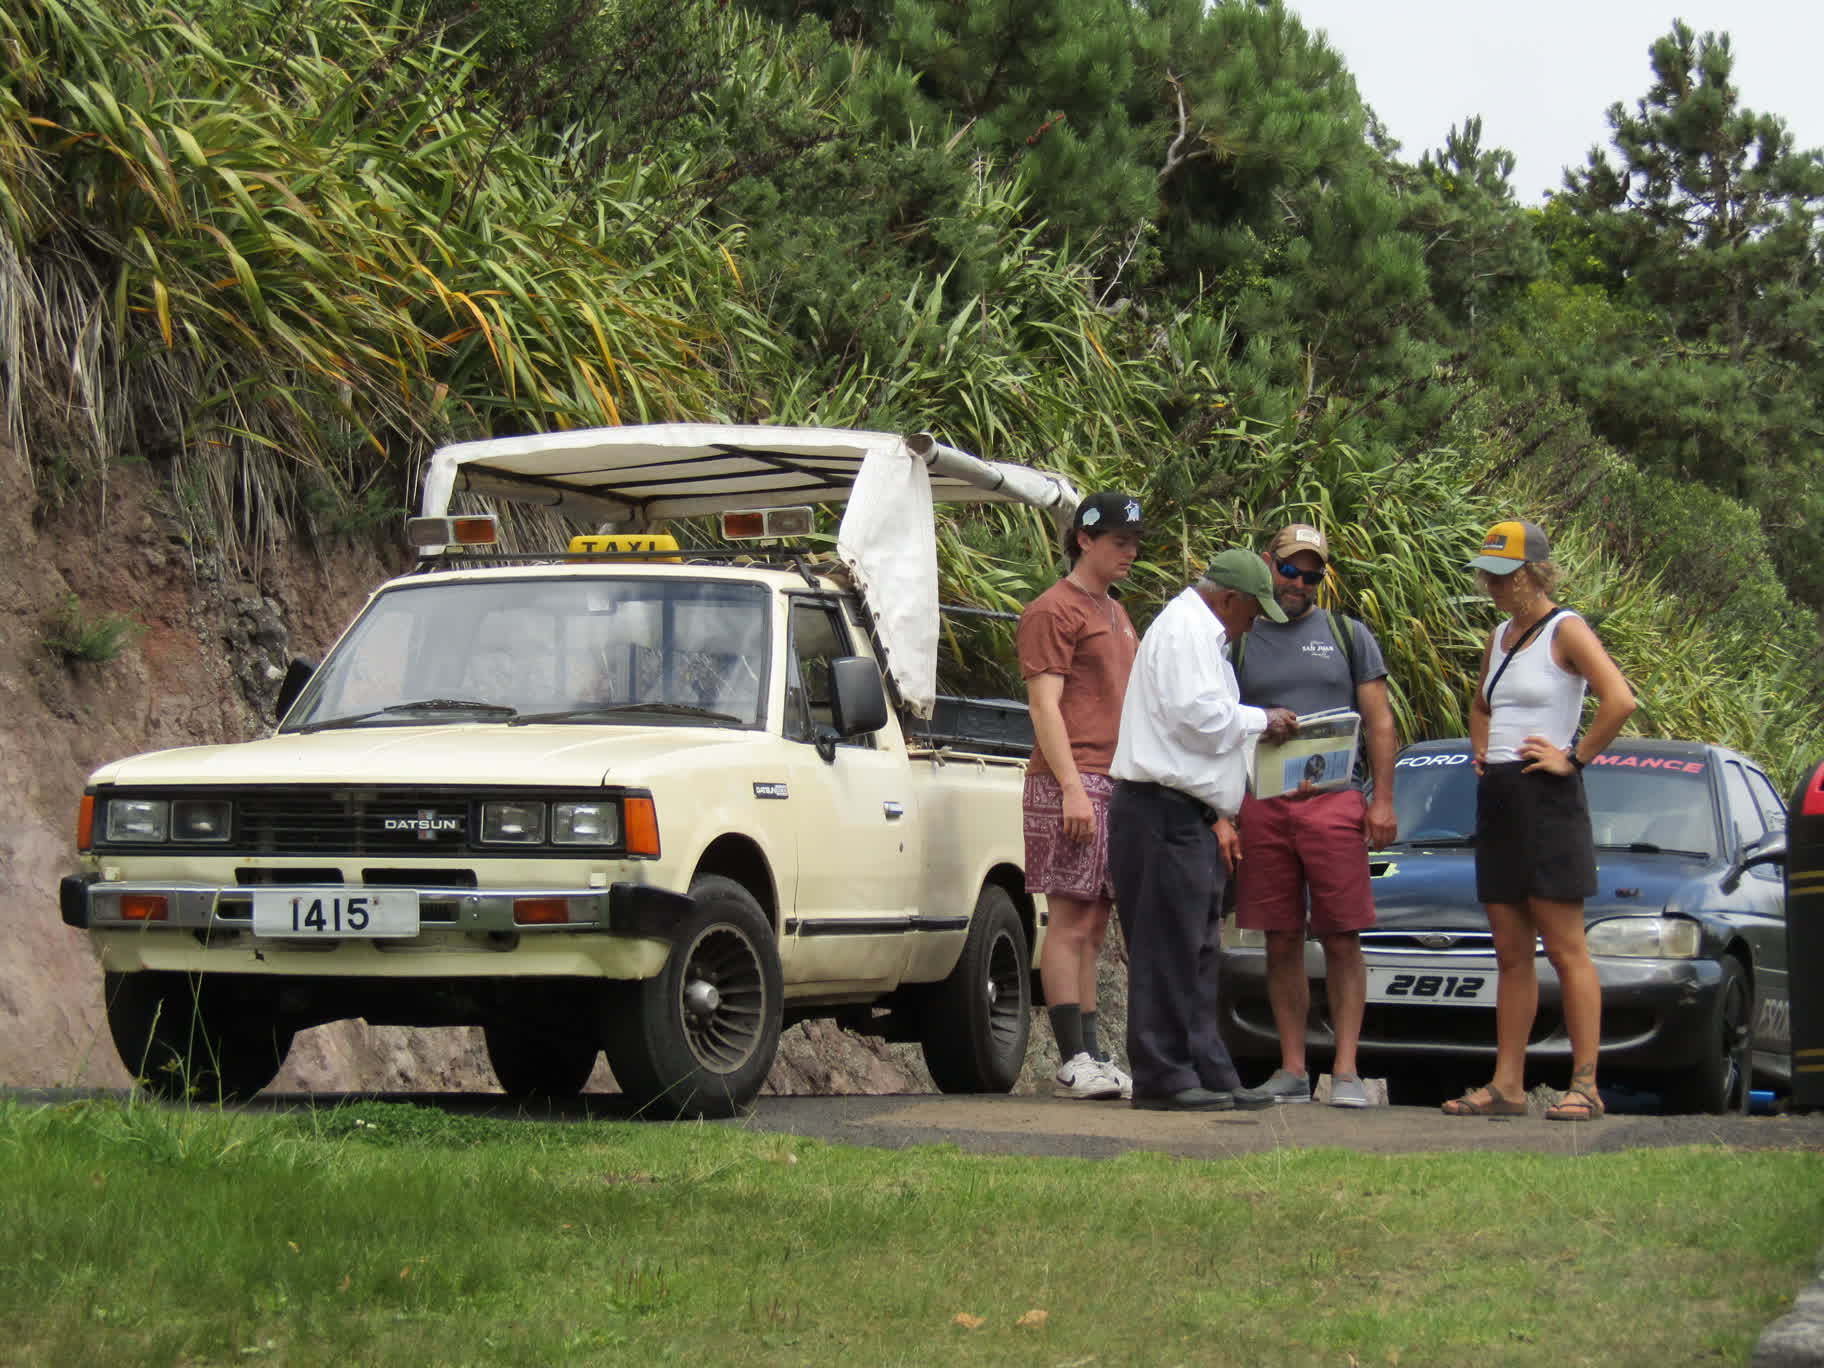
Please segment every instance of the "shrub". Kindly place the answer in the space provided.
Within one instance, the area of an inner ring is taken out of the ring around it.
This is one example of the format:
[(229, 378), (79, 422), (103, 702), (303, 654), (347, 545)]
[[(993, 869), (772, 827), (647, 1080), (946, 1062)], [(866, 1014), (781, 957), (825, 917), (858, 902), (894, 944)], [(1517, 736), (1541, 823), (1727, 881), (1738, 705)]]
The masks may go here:
[(145, 630), (142, 625), (125, 616), (111, 614), (92, 619), (85, 617), (78, 598), (72, 593), (47, 625), (44, 637), (45, 647), (67, 663), (105, 663), (116, 658), (127, 645)]

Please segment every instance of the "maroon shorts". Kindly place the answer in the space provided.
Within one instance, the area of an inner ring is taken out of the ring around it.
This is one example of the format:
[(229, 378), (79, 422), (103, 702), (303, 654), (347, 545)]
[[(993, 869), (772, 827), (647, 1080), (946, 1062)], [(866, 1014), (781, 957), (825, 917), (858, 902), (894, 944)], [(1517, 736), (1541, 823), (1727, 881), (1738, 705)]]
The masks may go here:
[(1376, 923), (1365, 836), (1365, 798), (1359, 790), (1347, 789), (1303, 798), (1244, 799), (1239, 816), (1242, 855), (1237, 876), (1236, 923), (1241, 928), (1271, 931), (1303, 931), (1307, 924), (1307, 888), (1309, 892), (1309, 931), (1315, 935), (1363, 930)]
[(1113, 901), (1114, 893), (1108, 870), (1108, 804), (1115, 782), (1106, 775), (1086, 772), (1079, 774), (1096, 820), (1093, 839), (1083, 843), (1065, 838), (1063, 829), (1061, 786), (1051, 773), (1026, 773), (1022, 805), (1027, 891), (1091, 901)]

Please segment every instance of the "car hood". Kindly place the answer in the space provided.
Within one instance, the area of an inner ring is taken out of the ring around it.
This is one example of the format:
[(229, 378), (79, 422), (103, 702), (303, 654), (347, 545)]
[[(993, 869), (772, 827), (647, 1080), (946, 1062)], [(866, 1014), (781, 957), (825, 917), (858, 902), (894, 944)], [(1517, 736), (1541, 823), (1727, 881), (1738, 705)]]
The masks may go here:
[[(1378, 929), (1435, 928), (1449, 930), (1486, 930), (1487, 920), (1475, 891), (1474, 851), (1458, 849), (1426, 850), (1395, 849), (1371, 855), (1372, 885)], [(1618, 915), (1658, 913), (1670, 903), (1685, 903), (1715, 869), (1714, 862), (1680, 855), (1599, 852), (1597, 893), (1585, 903), (1586, 921)]]
[(637, 783), (661, 767), (667, 771), (714, 757), (722, 748), (752, 742), (758, 733), (742, 729), (677, 726), (612, 727), (540, 724), (514, 727), (492, 724), (349, 728), (308, 734), (283, 734), (245, 743), (172, 749), (126, 758), (99, 769), (89, 782), (139, 786), (351, 783), (380, 785), (408, 780), (415, 785), (596, 786), (609, 782)]

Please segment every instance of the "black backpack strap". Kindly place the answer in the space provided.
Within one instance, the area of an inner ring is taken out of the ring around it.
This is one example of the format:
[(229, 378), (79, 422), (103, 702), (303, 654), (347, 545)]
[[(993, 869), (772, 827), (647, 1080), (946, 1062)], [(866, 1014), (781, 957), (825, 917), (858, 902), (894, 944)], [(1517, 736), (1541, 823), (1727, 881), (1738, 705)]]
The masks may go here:
[(1342, 651), (1348, 667), (1352, 688), (1359, 686), (1358, 662), (1354, 637), (1352, 620), (1337, 611), (1332, 610), (1327, 614), (1332, 634)]

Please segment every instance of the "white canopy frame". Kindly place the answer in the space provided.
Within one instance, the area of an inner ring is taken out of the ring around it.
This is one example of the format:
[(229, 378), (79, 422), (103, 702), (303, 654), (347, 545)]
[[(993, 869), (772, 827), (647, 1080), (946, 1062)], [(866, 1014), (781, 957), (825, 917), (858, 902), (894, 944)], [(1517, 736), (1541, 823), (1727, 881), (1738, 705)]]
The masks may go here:
[(589, 429), (483, 440), (447, 446), (432, 454), (420, 506), (423, 517), (445, 517), (456, 491), (542, 507), (614, 531), (645, 531), (674, 518), (813, 504), (846, 504), (837, 552), (856, 577), (887, 658), (885, 665), (902, 700), (919, 717), (929, 717), (934, 703), (938, 608), (933, 502), (1018, 502), (1046, 510), (1061, 527), (1080, 502), (1075, 486), (1058, 474), (1009, 463), (987, 461), (936, 441), (931, 435), (778, 426), (683, 423)]

